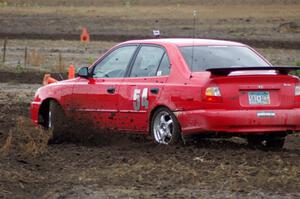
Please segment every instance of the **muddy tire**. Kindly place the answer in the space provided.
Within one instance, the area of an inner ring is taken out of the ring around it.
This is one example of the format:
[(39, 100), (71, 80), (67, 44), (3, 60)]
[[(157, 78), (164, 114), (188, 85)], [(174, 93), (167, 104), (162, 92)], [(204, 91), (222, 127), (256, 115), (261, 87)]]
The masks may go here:
[(64, 112), (62, 108), (58, 103), (54, 101), (50, 101), (49, 108), (48, 116), (47, 127), (48, 130), (52, 135), (49, 140), (49, 143), (59, 143), (63, 141), (63, 133), (66, 129), (66, 127), (65, 122), (66, 124), (65, 116)]
[(268, 137), (262, 136), (250, 136), (247, 138), (248, 144), (249, 146), (253, 148), (263, 149), (268, 150), (279, 150), (283, 148), (285, 140), (285, 136), (266, 136)]
[(252, 148), (258, 148), (262, 146), (262, 144), (263, 138), (260, 136), (248, 136), (247, 138), (248, 146)]
[(162, 107), (155, 111), (151, 120), (151, 134), (155, 142), (159, 144), (171, 145), (176, 144), (181, 140), (181, 135), (180, 126), (178, 121), (176, 117), (168, 108)]
[(285, 137), (272, 137), (267, 139), (266, 138), (266, 143), (267, 149), (274, 150), (279, 150), (283, 148), (285, 141)]

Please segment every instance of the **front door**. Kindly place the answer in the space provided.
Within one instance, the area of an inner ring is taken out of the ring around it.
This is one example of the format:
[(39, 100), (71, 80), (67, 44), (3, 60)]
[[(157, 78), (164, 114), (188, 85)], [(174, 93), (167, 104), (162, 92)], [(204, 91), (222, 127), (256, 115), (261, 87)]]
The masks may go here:
[(99, 128), (104, 129), (113, 129), (117, 128), (118, 120), (118, 106), (120, 96), (119, 93), (119, 86), (126, 72), (133, 55), (137, 48), (137, 45), (129, 45), (115, 48), (98, 61), (91, 69), (91, 77), (87, 79), (80, 77), (74, 87), (73, 94), (73, 108), (75, 112), (76, 118), (89, 125), (94, 125)]

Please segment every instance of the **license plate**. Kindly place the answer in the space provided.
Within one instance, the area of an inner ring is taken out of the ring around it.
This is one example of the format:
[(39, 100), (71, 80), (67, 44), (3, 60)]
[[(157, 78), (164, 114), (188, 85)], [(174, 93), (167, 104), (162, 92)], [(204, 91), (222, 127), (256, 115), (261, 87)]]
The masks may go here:
[(270, 99), (269, 92), (263, 91), (259, 91), (255, 92), (248, 92), (248, 97), (250, 106), (251, 105), (265, 105), (270, 104)]

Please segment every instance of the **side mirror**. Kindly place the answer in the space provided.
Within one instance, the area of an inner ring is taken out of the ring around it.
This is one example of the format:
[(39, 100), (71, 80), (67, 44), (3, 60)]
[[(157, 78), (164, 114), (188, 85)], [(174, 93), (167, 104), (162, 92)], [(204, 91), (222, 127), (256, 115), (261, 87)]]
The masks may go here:
[(88, 67), (81, 67), (78, 72), (77, 75), (77, 76), (85, 78), (88, 78), (89, 74), (88, 71)]

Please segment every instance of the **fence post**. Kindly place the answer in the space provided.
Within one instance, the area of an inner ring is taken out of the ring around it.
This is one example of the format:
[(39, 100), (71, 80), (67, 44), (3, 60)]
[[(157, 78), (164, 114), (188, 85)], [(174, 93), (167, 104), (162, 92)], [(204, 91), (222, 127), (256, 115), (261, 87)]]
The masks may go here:
[(7, 37), (4, 41), (3, 48), (3, 60), (2, 58), (3, 63), (5, 63), (6, 57), (6, 51), (7, 41)]
[(59, 68), (61, 68), (62, 62), (62, 55), (60, 51), (59, 52)]
[(25, 47), (24, 54), (24, 67), (26, 68), (27, 67), (27, 63), (28, 51), (27, 47)]

